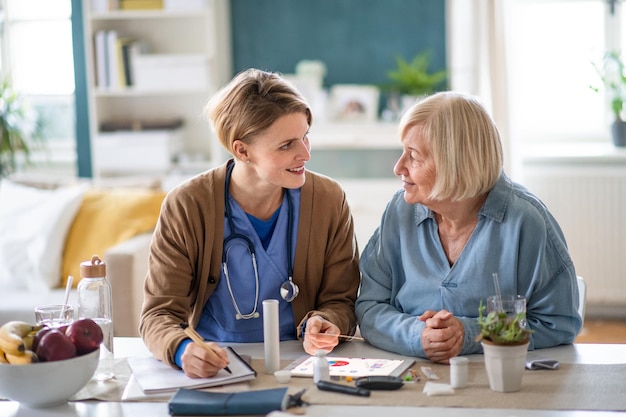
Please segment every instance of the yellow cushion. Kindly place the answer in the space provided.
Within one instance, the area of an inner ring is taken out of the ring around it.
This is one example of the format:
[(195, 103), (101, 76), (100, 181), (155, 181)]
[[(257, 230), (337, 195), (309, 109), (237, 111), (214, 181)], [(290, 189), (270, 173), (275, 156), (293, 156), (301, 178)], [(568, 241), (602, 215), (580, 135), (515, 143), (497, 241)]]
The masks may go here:
[(69, 274), (74, 277), (73, 284), (74, 288), (80, 280), (80, 264), (91, 259), (94, 254), (103, 259), (106, 250), (134, 236), (153, 230), (156, 225), (160, 210), (161, 204), (165, 196), (165, 192), (143, 189), (93, 189), (86, 192), (81, 205), (68, 234), (63, 254), (62, 273), (62, 285), (66, 286)]

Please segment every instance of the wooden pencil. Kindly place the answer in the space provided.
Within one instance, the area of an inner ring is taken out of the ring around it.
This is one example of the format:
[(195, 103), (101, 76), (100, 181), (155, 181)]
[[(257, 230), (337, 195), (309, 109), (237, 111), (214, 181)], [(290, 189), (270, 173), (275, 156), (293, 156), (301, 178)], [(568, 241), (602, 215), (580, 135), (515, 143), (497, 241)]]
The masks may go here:
[[(192, 339), (192, 341), (201, 346), (206, 350), (212, 353), (215, 353), (205, 342), (203, 338), (190, 326), (186, 323), (180, 323), (180, 326), (184, 331), (187, 336)], [(231, 374), (233, 373), (227, 365), (224, 370)]]

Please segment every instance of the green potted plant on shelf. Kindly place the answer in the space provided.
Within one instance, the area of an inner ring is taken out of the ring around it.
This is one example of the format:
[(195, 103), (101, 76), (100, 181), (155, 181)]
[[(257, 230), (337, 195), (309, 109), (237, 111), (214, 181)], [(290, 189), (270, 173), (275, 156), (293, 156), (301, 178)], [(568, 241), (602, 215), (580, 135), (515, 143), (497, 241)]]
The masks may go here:
[[(613, 116), (613, 121), (611, 124), (611, 135), (613, 144), (618, 147), (622, 147), (626, 146), (626, 122), (624, 112), (624, 103), (626, 100), (626, 77), (624, 64), (620, 56), (617, 52), (612, 51), (606, 53), (602, 62), (602, 66), (596, 63), (592, 63), (601, 81), (604, 86), (604, 90), (609, 100)], [(596, 86), (589, 86), (593, 90), (600, 93), (600, 89)]]
[(502, 309), (495, 309), (486, 314), (487, 308), (481, 300), (478, 311), (479, 315), (477, 320), (480, 331), (476, 339), (483, 346), (485, 365), (491, 390), (502, 392), (511, 392), (518, 391), (521, 387), (523, 373), (525, 365), (531, 330), (526, 327), (526, 315), (525, 311), (511, 314)]
[(388, 71), (387, 76), (390, 81), (380, 87), (390, 93), (390, 100), (398, 102), (397, 104), (388, 103), (388, 107), (396, 106), (401, 113), (413, 104), (419, 97), (434, 93), (444, 82), (447, 76), (447, 71), (443, 70), (432, 72), (429, 70), (430, 62), (430, 52), (426, 51), (416, 55), (410, 62), (401, 56), (396, 56), (395, 60), (396, 64), (396, 68)]

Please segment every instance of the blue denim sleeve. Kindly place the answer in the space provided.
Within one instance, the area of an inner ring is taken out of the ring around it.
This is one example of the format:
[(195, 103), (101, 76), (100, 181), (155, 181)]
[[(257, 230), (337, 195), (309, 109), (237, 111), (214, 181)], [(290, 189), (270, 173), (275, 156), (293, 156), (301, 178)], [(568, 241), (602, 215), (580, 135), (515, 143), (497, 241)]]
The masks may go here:
[(365, 248), (361, 257), (361, 265), (362, 279), (359, 297), (356, 302), (355, 308), (362, 336), (372, 345), (382, 349), (410, 356), (426, 358), (421, 342), (421, 334), (425, 324), (415, 316), (398, 310), (391, 302), (392, 296), (393, 277), (385, 271), (378, 246), (379, 233), (377, 230)]
[(479, 333), (479, 329), (476, 318), (468, 317), (457, 317), (462, 323), (464, 327), (464, 337), (461, 355), (466, 355), (478, 353), (482, 353), (480, 342), (475, 342), (475, 338)]
[(176, 365), (182, 369), (182, 356), (185, 350), (187, 345), (193, 341), (190, 339), (184, 339), (180, 344), (176, 351), (175, 356), (175, 361)]

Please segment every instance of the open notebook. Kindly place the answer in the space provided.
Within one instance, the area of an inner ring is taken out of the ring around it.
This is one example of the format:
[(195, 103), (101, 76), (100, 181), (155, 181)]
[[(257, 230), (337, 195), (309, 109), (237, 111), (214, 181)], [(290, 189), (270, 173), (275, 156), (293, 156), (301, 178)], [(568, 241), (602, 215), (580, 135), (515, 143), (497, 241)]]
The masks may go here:
[(149, 394), (169, 392), (173, 392), (180, 388), (196, 389), (203, 388), (212, 387), (240, 382), (254, 379), (256, 376), (256, 371), (239, 356), (231, 347), (227, 347), (230, 362), (229, 367), (233, 374), (221, 369), (216, 376), (209, 378), (190, 378), (186, 376), (182, 370), (175, 369), (164, 363), (152, 357), (131, 357), (127, 359), (133, 375), (142, 390), (145, 394)]

